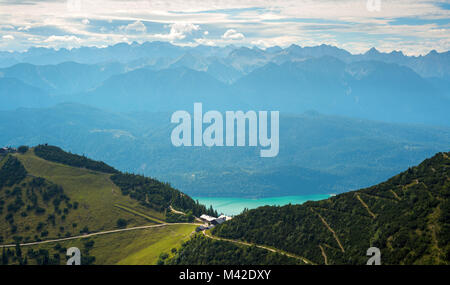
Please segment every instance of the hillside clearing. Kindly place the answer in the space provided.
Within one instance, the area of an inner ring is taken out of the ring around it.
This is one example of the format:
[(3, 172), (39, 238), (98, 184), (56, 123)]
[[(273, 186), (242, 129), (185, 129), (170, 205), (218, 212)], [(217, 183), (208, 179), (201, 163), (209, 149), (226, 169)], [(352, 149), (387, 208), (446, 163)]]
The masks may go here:
[[(54, 253), (54, 248), (57, 243), (63, 248), (79, 247), (83, 256), (83, 244), (88, 241), (93, 241), (94, 245), (88, 254), (96, 257), (94, 264), (111, 265), (117, 264), (128, 265), (154, 265), (158, 259), (159, 255), (164, 252), (169, 252), (173, 248), (178, 248), (184, 240), (188, 239), (190, 235), (194, 230), (197, 225), (181, 224), (165, 224), (163, 225), (153, 225), (147, 228), (143, 227), (139, 229), (124, 229), (114, 233), (85, 237), (80, 237), (72, 240), (28, 246), (35, 250), (40, 249), (44, 249)], [(67, 259), (64, 254), (60, 254), (63, 261)]]

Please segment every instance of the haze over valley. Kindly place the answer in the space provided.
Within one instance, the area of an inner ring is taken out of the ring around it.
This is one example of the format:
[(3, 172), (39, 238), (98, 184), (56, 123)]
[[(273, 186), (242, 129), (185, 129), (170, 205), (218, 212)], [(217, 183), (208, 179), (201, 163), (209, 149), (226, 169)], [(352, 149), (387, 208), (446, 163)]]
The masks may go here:
[[(0, 117), (0, 141), (2, 145), (12, 145), (50, 143), (71, 151), (104, 161), (122, 170), (157, 177), (194, 196), (210, 196), (255, 198), (277, 196), (339, 193), (377, 183), (437, 152), (447, 150), (450, 143), (449, 104), (450, 53), (430, 52), (427, 56), (412, 57), (399, 53), (382, 53), (374, 49), (356, 55), (332, 46), (274, 48), (266, 49), (228, 46), (224, 47), (182, 47), (160, 42), (149, 42), (141, 44), (119, 44), (105, 48), (83, 48), (68, 50), (33, 48), (27, 52), (1, 53), (3, 67), (0, 71), (1, 108)], [(229, 148), (176, 148), (170, 144), (170, 133), (174, 125), (170, 123), (170, 114), (178, 110), (192, 111), (194, 102), (202, 102), (204, 110), (280, 110), (280, 151), (277, 157), (270, 159), (258, 158), (259, 147)], [(12, 62), (19, 62), (11, 66), (4, 66)]]

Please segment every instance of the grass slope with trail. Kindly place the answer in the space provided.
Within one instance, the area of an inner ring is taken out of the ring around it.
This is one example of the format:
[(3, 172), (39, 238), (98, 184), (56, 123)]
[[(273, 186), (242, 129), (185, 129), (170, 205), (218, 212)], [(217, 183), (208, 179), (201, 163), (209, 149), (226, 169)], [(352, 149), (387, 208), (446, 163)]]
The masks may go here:
[[(28, 243), (38, 241), (56, 239), (123, 228), (172, 222), (192, 222), (195, 216), (214, 212), (169, 185), (147, 177), (120, 172), (102, 162), (93, 161), (83, 156), (67, 153), (57, 147), (41, 145), (22, 153), (8, 154), (0, 158), (0, 227), (0, 244)], [(47, 264), (53, 257), (46, 258), (43, 252), (41, 262)], [(182, 215), (170, 211), (171, 207), (188, 214)], [(188, 227), (191, 231), (195, 228), (195, 224)], [(15, 251), (9, 247), (6, 251)], [(36, 255), (30, 254), (37, 260)], [(129, 259), (137, 263), (140, 261)], [(152, 243), (147, 242), (148, 247)], [(98, 252), (95, 248), (92, 252)]]
[(68, 248), (73, 247), (78, 247), (81, 251), (81, 264), (86, 265), (92, 264), (111, 265), (152, 265), (156, 264), (161, 256), (164, 257), (168, 251), (168, 257), (173, 255), (181, 246), (182, 242), (188, 240), (196, 225), (182, 224), (176, 224), (167, 226), (159, 226), (148, 228), (82, 238), (65, 241), (20, 247), (21, 257), (21, 261), (17, 255), (17, 247), (9, 248), (5, 249), (5, 254), (8, 260), (9, 264), (18, 264), (21, 262), (30, 265), (62, 265), (66, 263), (66, 253)]

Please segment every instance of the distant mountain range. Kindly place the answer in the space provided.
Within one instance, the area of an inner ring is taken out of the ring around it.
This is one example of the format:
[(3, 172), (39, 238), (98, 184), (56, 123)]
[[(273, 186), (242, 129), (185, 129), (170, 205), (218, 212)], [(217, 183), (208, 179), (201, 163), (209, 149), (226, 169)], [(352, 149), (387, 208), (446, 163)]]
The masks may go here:
[[(389, 122), (418, 123), (440, 125), (448, 125), (450, 121), (448, 109), (450, 105), (450, 82), (439, 66), (447, 55), (434, 53), (429, 56), (441, 57), (435, 68), (443, 72), (440, 77), (425, 78), (401, 62), (392, 64), (394, 56), (404, 57), (401, 53), (382, 54), (374, 50), (365, 55), (355, 56), (334, 47), (324, 46), (313, 48), (302, 48), (293, 46), (273, 52), (247, 48), (234, 49), (225, 57), (219, 57), (217, 49), (201, 55), (194, 48), (185, 54), (182, 48), (171, 46), (168, 51), (162, 52), (157, 60), (122, 63), (117, 61), (106, 63), (86, 64), (66, 62), (55, 65), (35, 65), (23, 63), (0, 69), (0, 99), (4, 102), (0, 109), (9, 110), (21, 107), (46, 107), (58, 103), (72, 101), (117, 111), (133, 111), (172, 112), (182, 109), (192, 109), (193, 102), (201, 102), (209, 109), (229, 110), (238, 109), (259, 109), (278, 110), (285, 113), (301, 113), (308, 110), (316, 110), (322, 113), (349, 116)], [(135, 53), (146, 47), (156, 48), (156, 44), (102, 48), (94, 50), (97, 52), (136, 49)], [(163, 56), (171, 50), (179, 50), (181, 55), (171, 60), (164, 60)], [(77, 51), (67, 51), (70, 56)], [(213, 53), (215, 57), (206, 57)]]
[(255, 147), (237, 148), (175, 148), (170, 141), (170, 134), (174, 126), (170, 121), (170, 113), (131, 112), (127, 113), (112, 112), (77, 104), (62, 104), (51, 108), (30, 109), (26, 108), (0, 112), (0, 145), (18, 146), (22, 144), (33, 145), (44, 143), (59, 145), (72, 152), (103, 160), (123, 171), (146, 174), (171, 183), (188, 194), (196, 196), (259, 197), (338, 193), (375, 184), (437, 152), (447, 150), (450, 143), (450, 128), (413, 125), (381, 123), (339, 116), (329, 116), (310, 111), (300, 115), (280, 115), (280, 154), (269, 161), (258, 156), (259, 149)]
[(289, 61), (279, 65), (271, 63), (255, 70), (246, 76), (238, 80), (233, 86), (233, 94), (237, 94), (241, 98), (245, 98), (246, 102), (255, 108), (280, 110), (285, 112), (296, 113), (312, 109), (329, 114), (336, 114), (392, 122), (409, 122), (448, 125), (450, 121), (448, 110), (450, 103), (450, 97), (447, 97), (428, 81), (407, 67), (376, 61), (362, 61), (347, 63), (333, 57), (321, 57), (298, 62)]
[(112, 110), (121, 111), (162, 111), (166, 112), (187, 109), (193, 109), (193, 102), (202, 102), (206, 108), (213, 108), (223, 110), (232, 110), (236, 108), (245, 106), (240, 98), (230, 93), (229, 88), (226, 84), (216, 79), (206, 72), (197, 71), (184, 67), (175, 67), (156, 71), (144, 68), (113, 76), (102, 83), (99, 87), (87, 92), (71, 96), (69, 100)]
[(307, 47), (301, 47), (294, 44), (286, 48), (274, 47), (265, 49), (242, 47), (238, 47), (231, 45), (223, 47), (205, 46), (201, 45), (194, 47), (178, 46), (165, 42), (145, 42), (141, 44), (134, 42), (130, 44), (120, 43), (105, 48), (89, 47), (74, 48), (70, 50), (62, 48), (58, 50), (47, 48), (39, 48), (33, 47), (24, 52), (0, 52), (0, 67), (7, 67), (19, 63), (29, 63), (39, 65), (53, 65), (69, 61), (87, 64), (94, 64), (108, 62), (133, 63), (141, 62), (152, 63), (163, 62), (166, 58), (175, 63), (181, 59), (186, 60), (185, 56), (201, 57), (204, 63), (199, 65), (197, 59), (196, 66), (203, 68), (218, 58), (224, 59), (226, 63), (246, 73), (269, 62), (282, 63), (288, 61), (298, 61), (325, 56), (335, 57), (347, 63), (357, 61), (368, 61), (372, 60), (398, 64), (409, 67), (423, 77), (450, 77), (450, 52), (439, 53), (434, 50), (423, 56), (406, 56), (400, 51), (394, 51), (390, 53), (379, 52), (375, 47), (362, 54), (353, 54), (337, 47), (323, 44), (319, 46)]
[(102, 82), (114, 75), (126, 72), (126, 67), (118, 63), (97, 64), (95, 65), (75, 63), (76, 62), (65, 62), (55, 65), (34, 65), (26, 63), (17, 64), (7, 68), (0, 69), (0, 77), (5, 78), (15, 78), (20, 80), (26, 84), (31, 85), (44, 91), (54, 95), (60, 95), (77, 93), (92, 89), (98, 86)]
[[(430, 52), (427, 56), (409, 57), (400, 52), (382, 53), (373, 48), (364, 54), (355, 55), (333, 46), (300, 47), (295, 45), (286, 48), (274, 47), (266, 49), (230, 46), (222, 47), (182, 47), (160, 42), (149, 42), (141, 44), (119, 44), (104, 48), (85, 47), (71, 50), (60, 49), (32, 48), (26, 52), (0, 53), (0, 111), (0, 145), (12, 145), (48, 143), (59, 145), (77, 153), (103, 159), (122, 170), (145, 173), (173, 183), (184, 191), (194, 195), (218, 195), (248, 197), (339, 192), (374, 184), (436, 152), (447, 151), (450, 144), (450, 100), (449, 53)], [(170, 114), (178, 110), (192, 111), (194, 102), (202, 102), (204, 110), (277, 110), (281, 112), (280, 154), (269, 162), (257, 158), (257, 148), (174, 148), (170, 142)]]
[(54, 103), (54, 99), (46, 92), (38, 88), (25, 83), (19, 79), (13, 78), (0, 78), (0, 110), (9, 110), (21, 107), (42, 107), (51, 105)]

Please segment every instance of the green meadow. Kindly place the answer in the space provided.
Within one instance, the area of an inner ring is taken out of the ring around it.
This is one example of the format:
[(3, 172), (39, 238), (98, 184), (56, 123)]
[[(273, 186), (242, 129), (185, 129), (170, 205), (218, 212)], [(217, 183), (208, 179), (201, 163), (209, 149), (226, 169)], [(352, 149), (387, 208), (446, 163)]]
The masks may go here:
[(89, 255), (95, 256), (95, 262), (92, 264), (113, 265), (117, 264), (124, 265), (155, 265), (161, 253), (166, 253), (172, 256), (172, 248), (179, 249), (182, 242), (188, 240), (192, 232), (194, 232), (196, 225), (191, 225), (185, 224), (179, 225), (177, 224), (145, 229), (133, 230), (96, 236), (87, 238), (83, 238), (60, 242), (29, 246), (22, 247), (22, 251), (26, 252), (30, 248), (34, 250), (44, 249), (49, 251), (52, 257), (55, 253), (60, 255), (61, 264), (65, 264), (66, 258), (64, 253), (59, 253), (54, 247), (58, 245), (63, 248), (78, 247), (81, 251), (83, 257), (84, 245), (86, 242), (93, 241), (94, 245), (89, 251)]
[[(111, 174), (103, 173), (47, 161), (34, 155), (32, 150), (23, 155), (15, 154), (28, 172), (28, 176), (23, 182), (28, 182), (35, 177), (42, 177), (49, 181), (62, 187), (66, 195), (70, 197), (71, 201), (79, 203), (77, 209), (71, 209), (63, 218), (56, 214), (52, 205), (43, 201), (39, 197), (39, 203), (45, 206), (45, 213), (39, 215), (29, 211), (25, 217), (19, 212), (13, 214), (14, 223), (17, 228), (14, 233), (10, 231), (10, 224), (0, 223), (0, 231), (3, 238), (3, 243), (12, 243), (14, 236), (20, 236), (25, 241), (36, 240), (36, 234), (43, 239), (54, 239), (69, 236), (78, 236), (83, 229), (89, 232), (98, 232), (117, 228), (118, 219), (126, 219), (128, 227), (155, 224), (165, 219), (165, 214), (142, 206), (135, 200), (121, 194), (121, 190), (109, 178)], [(43, 223), (41, 231), (49, 233), (42, 237), (36, 231), (36, 225)], [(13, 202), (13, 197), (1, 196), (7, 205)], [(49, 223), (47, 218), (52, 215), (56, 216), (53, 224)], [(0, 216), (7, 215), (6, 210)]]

